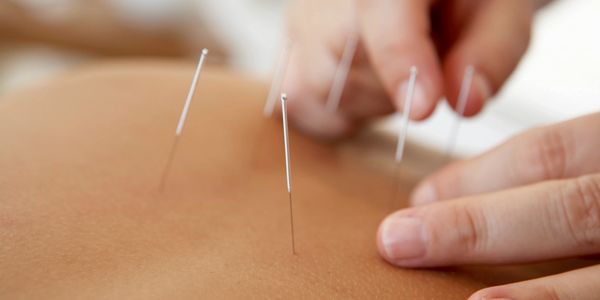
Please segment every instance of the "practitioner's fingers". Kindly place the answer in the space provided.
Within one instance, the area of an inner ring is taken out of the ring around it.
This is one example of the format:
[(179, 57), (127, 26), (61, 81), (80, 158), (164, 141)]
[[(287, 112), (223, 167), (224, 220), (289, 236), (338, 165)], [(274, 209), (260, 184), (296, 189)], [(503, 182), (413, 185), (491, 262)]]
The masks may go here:
[(411, 115), (412, 119), (424, 119), (432, 113), (443, 92), (443, 84), (441, 71), (435, 47), (430, 36), (430, 11), (431, 0), (416, 1), (410, 0), (358, 0), (358, 10), (360, 29), (368, 55), (385, 88), (398, 110), (402, 110), (411, 66), (416, 66), (419, 72)]
[[(374, 79), (372, 68), (362, 64), (354, 66), (354, 70), (348, 74), (347, 83), (338, 108), (335, 112), (328, 111), (324, 101), (327, 97), (330, 80), (326, 76), (335, 72), (335, 57), (324, 49), (307, 49), (300, 45), (296, 45), (292, 51), (288, 72), (283, 89), (288, 95), (288, 108), (290, 115), (290, 122), (299, 129), (316, 137), (327, 139), (335, 139), (348, 136), (356, 131), (363, 121), (372, 117), (392, 112), (393, 110), (379, 82)], [(316, 64), (308, 64), (302, 63), (308, 59)]]
[(444, 65), (446, 96), (453, 107), (457, 109), (457, 100), (463, 79), (466, 67), (470, 65), (475, 67), (475, 75), (472, 82), (471, 91), (464, 112), (465, 116), (471, 116), (480, 111), (489, 97), (499, 89), (515, 68), (526, 50), (529, 42), (532, 18), (536, 8), (530, 0), (491, 0), (480, 2), (469, 23), (465, 25), (458, 41), (453, 45), (444, 61)]
[(290, 11), (289, 34), (293, 44), (289, 62), (282, 90), (288, 94), (290, 122), (303, 131), (317, 137), (328, 139), (334, 139), (346, 136), (354, 132), (365, 119), (389, 113), (394, 110), (370, 64), (359, 37), (354, 55), (350, 57), (352, 64), (343, 86), (343, 90), (337, 111), (327, 111), (327, 102), (342, 58), (346, 51), (347, 43), (357, 38), (356, 18), (351, 1), (342, 0), (325, 2), (313, 0), (308, 1), (295, 1)]
[(436, 203), (396, 212), (385, 219), (380, 226), (377, 239), (380, 253), (386, 260), (395, 265), (407, 267), (426, 267), (471, 264), (496, 264), (526, 262), (578, 256), (600, 253), (600, 173), (561, 181), (550, 181), (538, 184), (495, 193)]
[(475, 158), (453, 163), (428, 177), (419, 184), (412, 196), (412, 203), (416, 205), (425, 204), (440, 200), (493, 191), (531, 183), (543, 180), (565, 178), (592, 173), (600, 171), (600, 161), (597, 156), (600, 148), (600, 113), (596, 113), (552, 126), (532, 130), (514, 138), (497, 148)]
[(290, 16), (288, 22), (288, 33), (292, 42), (290, 57), (283, 84), (282, 91), (288, 94), (288, 108), (291, 123), (305, 132), (323, 138), (334, 138), (345, 135), (352, 131), (355, 126), (352, 121), (339, 114), (328, 114), (325, 110), (323, 100), (327, 98), (327, 94), (337, 67), (338, 59), (337, 54), (342, 52), (346, 38), (352, 33), (347, 30), (351, 21), (352, 4), (341, 1), (329, 1), (325, 3), (306, 0), (308, 1), (295, 1), (290, 9)]
[(600, 294), (600, 265), (589, 267), (560, 274), (516, 283), (487, 288), (479, 291), (471, 296), (468, 300), (508, 299), (531, 300), (543, 299), (562, 300), (578, 299), (579, 300), (597, 300)]
[[(321, 100), (325, 96), (328, 79), (328, 75), (333, 74), (335, 67), (335, 60), (326, 49), (318, 47), (309, 47), (299, 44), (295, 44), (291, 52), (290, 60), (282, 90), (288, 94), (288, 106), (290, 122), (299, 129), (305, 132), (322, 138), (329, 139), (345, 135), (352, 131), (354, 127), (351, 121), (337, 114), (328, 114), (323, 108), (323, 104)], [(311, 60), (312, 64), (303, 64), (307, 60)]]

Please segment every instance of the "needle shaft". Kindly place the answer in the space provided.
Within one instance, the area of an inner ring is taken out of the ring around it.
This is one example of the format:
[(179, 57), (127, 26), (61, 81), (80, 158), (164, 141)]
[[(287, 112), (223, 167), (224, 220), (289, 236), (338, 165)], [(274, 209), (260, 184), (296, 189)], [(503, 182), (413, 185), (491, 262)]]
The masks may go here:
[(410, 70), (410, 76), (406, 93), (404, 104), (404, 110), (401, 119), (401, 127), (399, 133), (398, 142), (397, 146), (395, 159), (397, 163), (401, 162), (403, 158), (405, 145), (405, 141), (407, 136), (408, 128), (412, 106), (413, 99), (416, 80), (418, 72), (416, 67), (414, 65)]
[(196, 69), (183, 109), (181, 113), (175, 133), (175, 137), (171, 147), (167, 161), (165, 166), (163, 170), (160, 182), (159, 189), (162, 192), (164, 189), (171, 167), (173, 163), (180, 137), (182, 133), (185, 123), (197, 85), (199, 76), (202, 70), (208, 51), (207, 49), (203, 49), (200, 56), (199, 62)]
[(176, 130), (176, 136), (181, 135), (184, 127), (194, 94), (197, 86), (199, 76), (201, 72), (206, 57), (208, 53), (208, 49), (203, 49), (196, 69), (190, 89), (189, 89), (185, 104), (180, 117)]
[(401, 127), (399, 131), (395, 160), (393, 178), (392, 176), (393, 184), (393, 192), (391, 206), (392, 210), (399, 193), (399, 176), (400, 162), (402, 161), (404, 154), (404, 150), (407, 136), (409, 123), (413, 100), (415, 86), (418, 73), (417, 69), (414, 65), (410, 70), (410, 75), (405, 97), (404, 102), (405, 103), (403, 113), (401, 119)]
[(400, 170), (399, 163), (396, 162), (394, 165), (394, 171), (392, 177), (392, 185), (393, 191), (392, 198), (390, 204), (390, 210), (394, 210), (395, 207), (394, 207), (397, 202), (398, 197), (399, 199), (400, 187), (399, 183), (400, 179)]
[(292, 254), (296, 254), (295, 247), (294, 225), (293, 218), (292, 193), (291, 170), (291, 161), (289, 139), (288, 125), (287, 110), (287, 98), (286, 94), (282, 94), (281, 97), (282, 117), (283, 121), (283, 128), (284, 138), (285, 154), (286, 176), (287, 189), (289, 198), (290, 217), (292, 250)]
[(159, 189), (159, 191), (163, 191), (165, 187), (167, 178), (171, 168), (175, 155), (179, 141), (179, 136), (176, 135), (173, 143), (166, 163), (162, 174)]
[(354, 33), (348, 39), (341, 59), (335, 74), (332, 85), (326, 104), (326, 110), (331, 113), (336, 112), (339, 106), (343, 92), (356, 50), (358, 43), (358, 34)]
[(453, 154), (457, 139), (461, 120), (464, 114), (470, 93), (473, 79), (475, 71), (473, 66), (469, 65), (465, 70), (465, 71), (458, 98), (457, 105), (457, 113), (458, 115), (451, 128), (448, 144), (446, 152), (446, 157), (450, 158)]
[(291, 238), (292, 248), (292, 252), (294, 255), (296, 254), (295, 245), (294, 224), (293, 213), (293, 208), (292, 193), (290, 192), (288, 192), (289, 203), (290, 213), (290, 222)]

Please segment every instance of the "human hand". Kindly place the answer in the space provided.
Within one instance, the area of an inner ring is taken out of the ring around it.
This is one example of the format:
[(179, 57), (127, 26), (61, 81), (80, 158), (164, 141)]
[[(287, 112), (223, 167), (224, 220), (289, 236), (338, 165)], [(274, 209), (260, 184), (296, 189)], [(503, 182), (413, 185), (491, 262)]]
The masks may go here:
[[(386, 218), (380, 226), (377, 240), (380, 254), (392, 264), (404, 267), (428, 267), (471, 264), (500, 264), (529, 262), (600, 254), (600, 155), (600, 112), (556, 125), (530, 131), (481, 156), (449, 165), (423, 181), (412, 196), (414, 207), (396, 212)], [(474, 294), (470, 299), (597, 299), (600, 294), (600, 265), (542, 278), (484, 289)]]
[[(291, 121), (305, 131), (325, 138), (335, 138), (349, 134), (362, 123), (374, 117), (388, 114), (396, 110), (402, 111), (406, 84), (411, 66), (417, 66), (419, 73), (411, 115), (411, 119), (422, 120), (431, 115), (440, 99), (446, 95), (450, 104), (455, 108), (465, 69), (470, 65), (474, 66), (476, 73), (464, 112), (465, 116), (472, 116), (480, 111), (488, 98), (496, 92), (514, 69), (527, 48), (534, 10), (548, 0), (479, 0), (475, 1), (457, 0), (440, 1), (430, 0), (419, 1), (407, 0), (333, 0), (327, 1), (303, 0), (294, 2), (290, 10), (289, 33), (293, 46), (284, 88), (290, 98), (289, 109)], [(325, 104), (339, 62), (348, 39), (357, 33), (359, 38), (357, 50), (338, 111), (332, 115), (325, 110)]]

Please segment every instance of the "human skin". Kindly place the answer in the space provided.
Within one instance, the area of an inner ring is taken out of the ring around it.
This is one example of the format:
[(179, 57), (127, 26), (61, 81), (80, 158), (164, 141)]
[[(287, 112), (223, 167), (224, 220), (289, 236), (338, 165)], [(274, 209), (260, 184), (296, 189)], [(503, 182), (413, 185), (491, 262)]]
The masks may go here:
[(0, 153), (0, 299), (222, 299), (257, 298), (464, 299), (481, 288), (552, 274), (590, 264), (582, 259), (519, 267), (466, 267), (431, 270), (412, 270), (393, 267), (378, 255), (373, 236), (381, 219), (395, 207), (408, 206), (408, 193), (416, 179), (412, 170), (423, 170), (423, 163), (434, 157), (410, 146), (398, 180), (399, 199), (393, 199), (393, 141), (373, 132), (339, 145), (321, 144), (290, 130), (297, 256), (292, 254), (280, 118), (265, 119), (260, 112), (268, 89), (261, 83), (207, 67), (203, 72), (164, 192), (159, 191), (160, 180), (174, 136), (175, 128), (194, 70), (194, 65), (164, 61), (116, 61), (76, 70), (46, 83), (0, 97), (0, 133), (3, 143)]
[[(396, 212), (385, 219), (380, 227), (378, 238), (380, 253), (393, 264), (405, 267), (433, 267), (468, 264), (498, 264), (521, 263), (600, 254), (600, 162), (598, 151), (600, 144), (600, 112), (566, 122), (529, 131), (514, 138), (497, 148), (477, 157), (454, 163), (431, 175), (419, 185), (412, 197), (414, 207)], [(597, 299), (600, 294), (600, 264), (552, 276), (485, 289), (472, 296), (471, 300), (488, 299), (492, 297), (514, 299)]]
[[(329, 0), (301, 0), (293, 2), (289, 10), (288, 30), (292, 48), (284, 89), (290, 97), (302, 100), (290, 106), (290, 116), (294, 124), (305, 132), (328, 139), (344, 137), (354, 132), (364, 123), (377, 117), (402, 110), (410, 68), (416, 65), (418, 73), (411, 116), (413, 120), (423, 120), (432, 114), (441, 98), (446, 97), (453, 108), (457, 108), (457, 99), (466, 68), (469, 64), (475, 68), (475, 74), (464, 112), (465, 117), (479, 113), (488, 99), (496, 93), (515, 68), (528, 46), (533, 15), (537, 9), (550, 1), (541, 0), (448, 0), (444, 1), (422, 0)], [(334, 76), (347, 41), (351, 35), (359, 35), (358, 47), (338, 110), (334, 113), (326, 112), (325, 106)]]
[[(358, 0), (354, 6), (352, 1), (296, 1), (290, 10), (290, 36), (294, 46), (285, 89), (292, 98), (301, 99), (289, 108), (295, 124), (306, 132), (322, 137), (333, 138), (351, 133), (365, 121), (403, 108), (404, 88), (410, 66), (418, 66), (419, 74), (411, 118), (420, 120), (429, 116), (443, 95), (456, 110), (456, 100), (466, 66), (473, 65), (476, 71), (465, 112), (466, 117), (482, 110), (486, 100), (498, 90), (514, 69), (527, 47), (533, 12), (548, 1), (502, 0), (464, 1)], [(450, 165), (420, 184), (413, 196), (414, 204), (439, 203), (399, 211), (388, 217), (380, 226), (378, 241), (380, 254), (393, 264), (403, 267), (433, 267), (470, 264), (495, 264), (518, 263), (599, 254), (600, 247), (600, 164), (598, 159), (600, 115), (596, 114), (562, 124), (526, 133), (485, 155)], [(537, 299), (597, 299), (600, 292), (600, 268), (595, 266), (558, 275), (485, 290), (473, 295), (472, 299), (489, 298)], [(329, 115), (324, 109), (331, 82), (348, 36), (360, 35), (360, 43), (339, 111)]]

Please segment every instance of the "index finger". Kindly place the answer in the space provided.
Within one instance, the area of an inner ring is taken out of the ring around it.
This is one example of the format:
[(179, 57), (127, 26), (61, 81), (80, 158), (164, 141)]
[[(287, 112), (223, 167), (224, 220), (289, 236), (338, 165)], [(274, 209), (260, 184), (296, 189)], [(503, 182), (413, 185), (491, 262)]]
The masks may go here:
[(501, 192), (437, 203), (397, 212), (387, 217), (380, 226), (378, 236), (378, 244), (380, 252), (385, 259), (396, 265), (408, 267), (427, 267), (472, 264), (495, 264), (528, 262), (593, 254), (600, 252), (600, 173), (567, 180), (551, 181)]
[(474, 158), (454, 163), (431, 175), (420, 184), (415, 191), (411, 200), (415, 204), (424, 204), (440, 200), (499, 190), (545, 180), (566, 178), (588, 174), (600, 171), (600, 161), (596, 159), (600, 140), (597, 138), (600, 132), (600, 112), (551, 126), (532, 130), (516, 137), (497, 148)]

